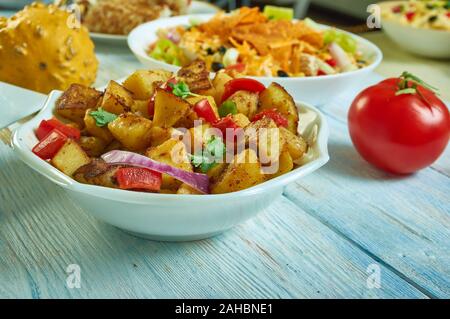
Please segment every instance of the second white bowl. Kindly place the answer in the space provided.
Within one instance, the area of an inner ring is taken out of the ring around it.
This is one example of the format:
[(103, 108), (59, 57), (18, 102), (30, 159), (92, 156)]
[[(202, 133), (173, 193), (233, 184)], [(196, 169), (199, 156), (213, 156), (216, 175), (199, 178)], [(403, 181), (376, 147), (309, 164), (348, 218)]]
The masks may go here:
[[(360, 49), (363, 53), (372, 63), (368, 66), (358, 70), (334, 75), (307, 77), (292, 77), (288, 78), (280, 77), (253, 77), (267, 86), (272, 82), (276, 82), (283, 86), (296, 100), (301, 100), (314, 105), (321, 105), (343, 93), (349, 88), (360, 82), (376, 68), (382, 60), (382, 52), (377, 46), (359, 36), (340, 30), (342, 32), (349, 34), (357, 40)], [(164, 69), (173, 72), (177, 72), (179, 67), (155, 59), (150, 57), (147, 52), (150, 45), (155, 42), (158, 38), (156, 33), (158, 29), (182, 25), (188, 25), (191, 19), (206, 21), (213, 17), (213, 14), (203, 14), (201, 15), (191, 15), (161, 19), (146, 23), (137, 27), (129, 34), (128, 41), (128, 45), (137, 58), (142, 64), (151, 69)], [(322, 28), (326, 29), (331, 27), (321, 25)]]

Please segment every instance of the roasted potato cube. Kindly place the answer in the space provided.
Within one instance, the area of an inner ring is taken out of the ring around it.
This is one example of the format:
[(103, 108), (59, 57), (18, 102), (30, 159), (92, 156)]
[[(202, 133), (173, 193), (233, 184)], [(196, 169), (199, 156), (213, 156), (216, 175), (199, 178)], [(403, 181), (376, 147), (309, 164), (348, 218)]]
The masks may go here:
[(221, 102), (222, 96), (224, 92), (225, 84), (231, 80), (234, 79), (227, 74), (228, 73), (222, 72), (217, 72), (212, 82), (215, 92), (214, 98), (218, 106)]
[(255, 152), (251, 149), (247, 149), (235, 156), (233, 162), (229, 164), (227, 168), (215, 184), (213, 184), (210, 191), (214, 194), (228, 193), (245, 189), (254, 186), (263, 182), (266, 180), (266, 176), (262, 172), (260, 163)]
[(77, 143), (77, 142), (69, 138), (66, 142), (56, 154), (52, 159), (51, 162), (54, 166), (65, 174), (71, 176), (76, 170), (82, 166), (87, 164), (91, 161), (89, 157), (86, 153)]
[(104, 153), (106, 153), (113, 150), (123, 150), (125, 149), (123, 145), (118, 141), (117, 140), (113, 140), (112, 142), (107, 145), (104, 151)]
[(155, 70), (151, 71), (147, 70), (138, 70), (132, 74), (123, 82), (123, 86), (132, 93), (134, 98), (140, 100), (146, 100), (150, 99), (153, 94), (156, 87), (170, 79), (172, 73), (168, 71), (160, 70)]
[(299, 118), (297, 108), (294, 101), (292, 97), (283, 87), (276, 83), (273, 83), (268, 87), (260, 94), (259, 99), (259, 111), (275, 108), (288, 119), (288, 128), (292, 133), (296, 134), (297, 131), (298, 121)]
[(84, 121), (83, 121), (86, 110), (90, 108), (95, 108), (98, 104), (102, 95), (102, 92), (96, 90), (79, 84), (71, 84), (69, 88), (59, 97), (56, 103), (56, 113), (61, 116), (65, 118), (69, 119), (82, 126), (84, 125)]
[(134, 102), (131, 108), (131, 112), (144, 117), (148, 119), (150, 118), (148, 111), (149, 100), (134, 100)]
[(162, 89), (157, 88), (156, 92), (155, 101), (155, 111), (153, 121), (155, 126), (166, 128), (171, 127), (186, 115), (190, 109), (189, 103), (173, 94)]
[(107, 144), (104, 140), (94, 136), (81, 136), (79, 142), (80, 145), (85, 152), (91, 157), (96, 157), (100, 156), (103, 152), (107, 145)]
[(202, 60), (196, 60), (184, 67), (179, 70), (177, 74), (180, 81), (185, 82), (188, 86), (191, 92), (198, 93), (198, 92), (210, 89), (212, 86), (209, 76), (209, 72), (204, 61)]
[(90, 163), (80, 167), (76, 171), (73, 175), (74, 179), (81, 183), (88, 184), (96, 185), (113, 188), (117, 188), (118, 186), (115, 175), (120, 166), (108, 164), (101, 159), (93, 159)]
[(151, 147), (155, 147), (160, 145), (171, 138), (174, 137), (175, 133), (176, 130), (172, 128), (163, 128), (155, 126), (153, 126), (150, 130), (150, 145)]
[(186, 114), (185, 116), (184, 116), (178, 121), (173, 125), (173, 127), (178, 128), (186, 128), (188, 129), (194, 127), (195, 123), (195, 121), (199, 120), (199, 118), (197, 114), (194, 110), (190, 109)]
[(300, 159), (307, 150), (308, 146), (307, 143), (302, 137), (292, 133), (287, 129), (282, 127), (280, 129), (281, 134), (284, 136), (285, 144), (285, 148), (287, 149), (291, 156), (293, 160), (295, 160)]
[(208, 123), (204, 123), (206, 124), (198, 125), (189, 129), (190, 143), (191, 153), (193, 154), (202, 151), (203, 147), (203, 145), (207, 142), (208, 138), (207, 134), (208, 130), (212, 126)]
[(215, 183), (220, 177), (226, 168), (228, 164), (226, 163), (217, 163), (217, 164), (208, 170), (206, 174), (208, 175), (210, 183)]
[(253, 92), (245, 91), (237, 91), (227, 100), (233, 101), (236, 105), (238, 112), (246, 116), (251, 119), (257, 113), (258, 105), (258, 94)]
[(251, 123), (247, 116), (243, 114), (239, 113), (232, 115), (232, 118), (235, 124), (242, 128), (244, 128), (250, 124)]
[(86, 112), (84, 119), (85, 129), (88, 133), (103, 140), (106, 144), (110, 143), (114, 138), (106, 126), (102, 127), (97, 126), (95, 119), (90, 115), (91, 111), (93, 111), (89, 108)]
[[(183, 142), (176, 139), (170, 139), (158, 146), (149, 148), (145, 153), (145, 155), (152, 159), (187, 171), (192, 172), (193, 170), (188, 153), (185, 146)], [(181, 182), (166, 174), (162, 174), (162, 184), (161, 188), (173, 190), (177, 191), (181, 183)]]
[(277, 162), (285, 143), (284, 137), (274, 121), (267, 117), (265, 117), (257, 121), (250, 123), (245, 129), (245, 134), (247, 145), (254, 150), (258, 149), (258, 156), (262, 165), (271, 165), (275, 162)]
[(183, 182), (179, 188), (178, 187), (177, 194), (194, 195), (198, 195), (203, 194), (190, 186), (184, 183)]
[(282, 175), (291, 171), (294, 167), (293, 159), (292, 158), (289, 152), (285, 150), (280, 155), (278, 163), (278, 169), (276, 173), (271, 175), (270, 174), (270, 178), (274, 178)]
[(143, 117), (136, 115), (132, 113), (124, 113), (108, 124), (108, 128), (112, 135), (127, 149), (134, 151), (144, 150), (146, 148), (150, 145), (150, 130), (152, 126), (152, 121)]
[(118, 115), (122, 113), (129, 112), (134, 102), (131, 93), (125, 88), (121, 85), (114, 81), (110, 81), (106, 89), (101, 103), (101, 107), (108, 112), (113, 113)]

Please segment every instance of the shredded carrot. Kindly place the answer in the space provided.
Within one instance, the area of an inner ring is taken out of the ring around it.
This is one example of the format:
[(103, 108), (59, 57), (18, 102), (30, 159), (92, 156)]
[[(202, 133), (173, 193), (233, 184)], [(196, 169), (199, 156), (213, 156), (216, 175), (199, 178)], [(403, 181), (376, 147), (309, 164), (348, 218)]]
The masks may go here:
[(301, 54), (308, 54), (318, 56), (322, 53), (324, 45), (322, 32), (311, 28), (301, 21), (270, 20), (257, 8), (243, 7), (233, 13), (228, 15), (222, 12), (215, 15), (212, 19), (193, 28), (194, 30), (188, 31), (183, 34), (183, 38), (195, 37), (196, 45), (202, 45), (212, 39), (216, 39), (213, 46), (215, 47), (218, 40), (224, 47), (235, 47), (239, 53), (239, 62), (246, 64), (245, 74), (259, 76), (270, 76), (275, 75), (279, 69), (294, 75), (303, 73), (299, 62)]

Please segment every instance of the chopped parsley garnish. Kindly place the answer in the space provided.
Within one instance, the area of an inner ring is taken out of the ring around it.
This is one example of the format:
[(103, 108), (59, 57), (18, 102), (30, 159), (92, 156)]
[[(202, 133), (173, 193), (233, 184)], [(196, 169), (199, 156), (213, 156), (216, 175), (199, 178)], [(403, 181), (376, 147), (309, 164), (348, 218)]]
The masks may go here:
[(225, 153), (226, 149), (225, 145), (221, 139), (215, 136), (211, 136), (211, 137), (206, 144), (204, 149), (202, 153), (200, 154), (191, 155), (191, 161), (194, 166), (198, 168), (204, 173), (208, 172), (212, 168), (218, 164), (214, 159), (221, 158)]
[(199, 96), (196, 94), (191, 92), (188, 85), (184, 82), (179, 82), (177, 83), (171, 83), (167, 84), (172, 88), (172, 93), (177, 96), (182, 98), (183, 99), (187, 98), (189, 96)]
[(95, 119), (96, 123), (97, 126), (102, 127), (106, 126), (109, 123), (113, 121), (117, 118), (117, 115), (106, 111), (101, 108), (101, 106), (98, 110), (90, 112), (89, 114)]

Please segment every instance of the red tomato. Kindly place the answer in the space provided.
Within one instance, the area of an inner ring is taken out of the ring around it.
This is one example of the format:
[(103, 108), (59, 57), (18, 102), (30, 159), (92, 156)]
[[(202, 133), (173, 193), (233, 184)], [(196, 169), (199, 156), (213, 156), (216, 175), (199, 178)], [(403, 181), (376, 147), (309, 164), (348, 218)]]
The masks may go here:
[(409, 12), (405, 14), (407, 20), (410, 22), (413, 20), (416, 14), (415, 12)]
[[(354, 145), (363, 158), (372, 164), (380, 168), (393, 173), (406, 174), (411, 173), (431, 165), (443, 152), (449, 140), (450, 134), (450, 116), (447, 107), (432, 91), (419, 84), (424, 82), (413, 82), (410, 77), (402, 76), (403, 77), (387, 79), (362, 91), (353, 102), (348, 113), (349, 132)], [(408, 94), (400, 94), (399, 89), (410, 88), (414, 85), (417, 85), (416, 93)]]
[(337, 61), (335, 59), (331, 58), (327, 60), (326, 59), (326, 63), (330, 65), (330, 66), (334, 68), (335, 67), (337, 66)]

